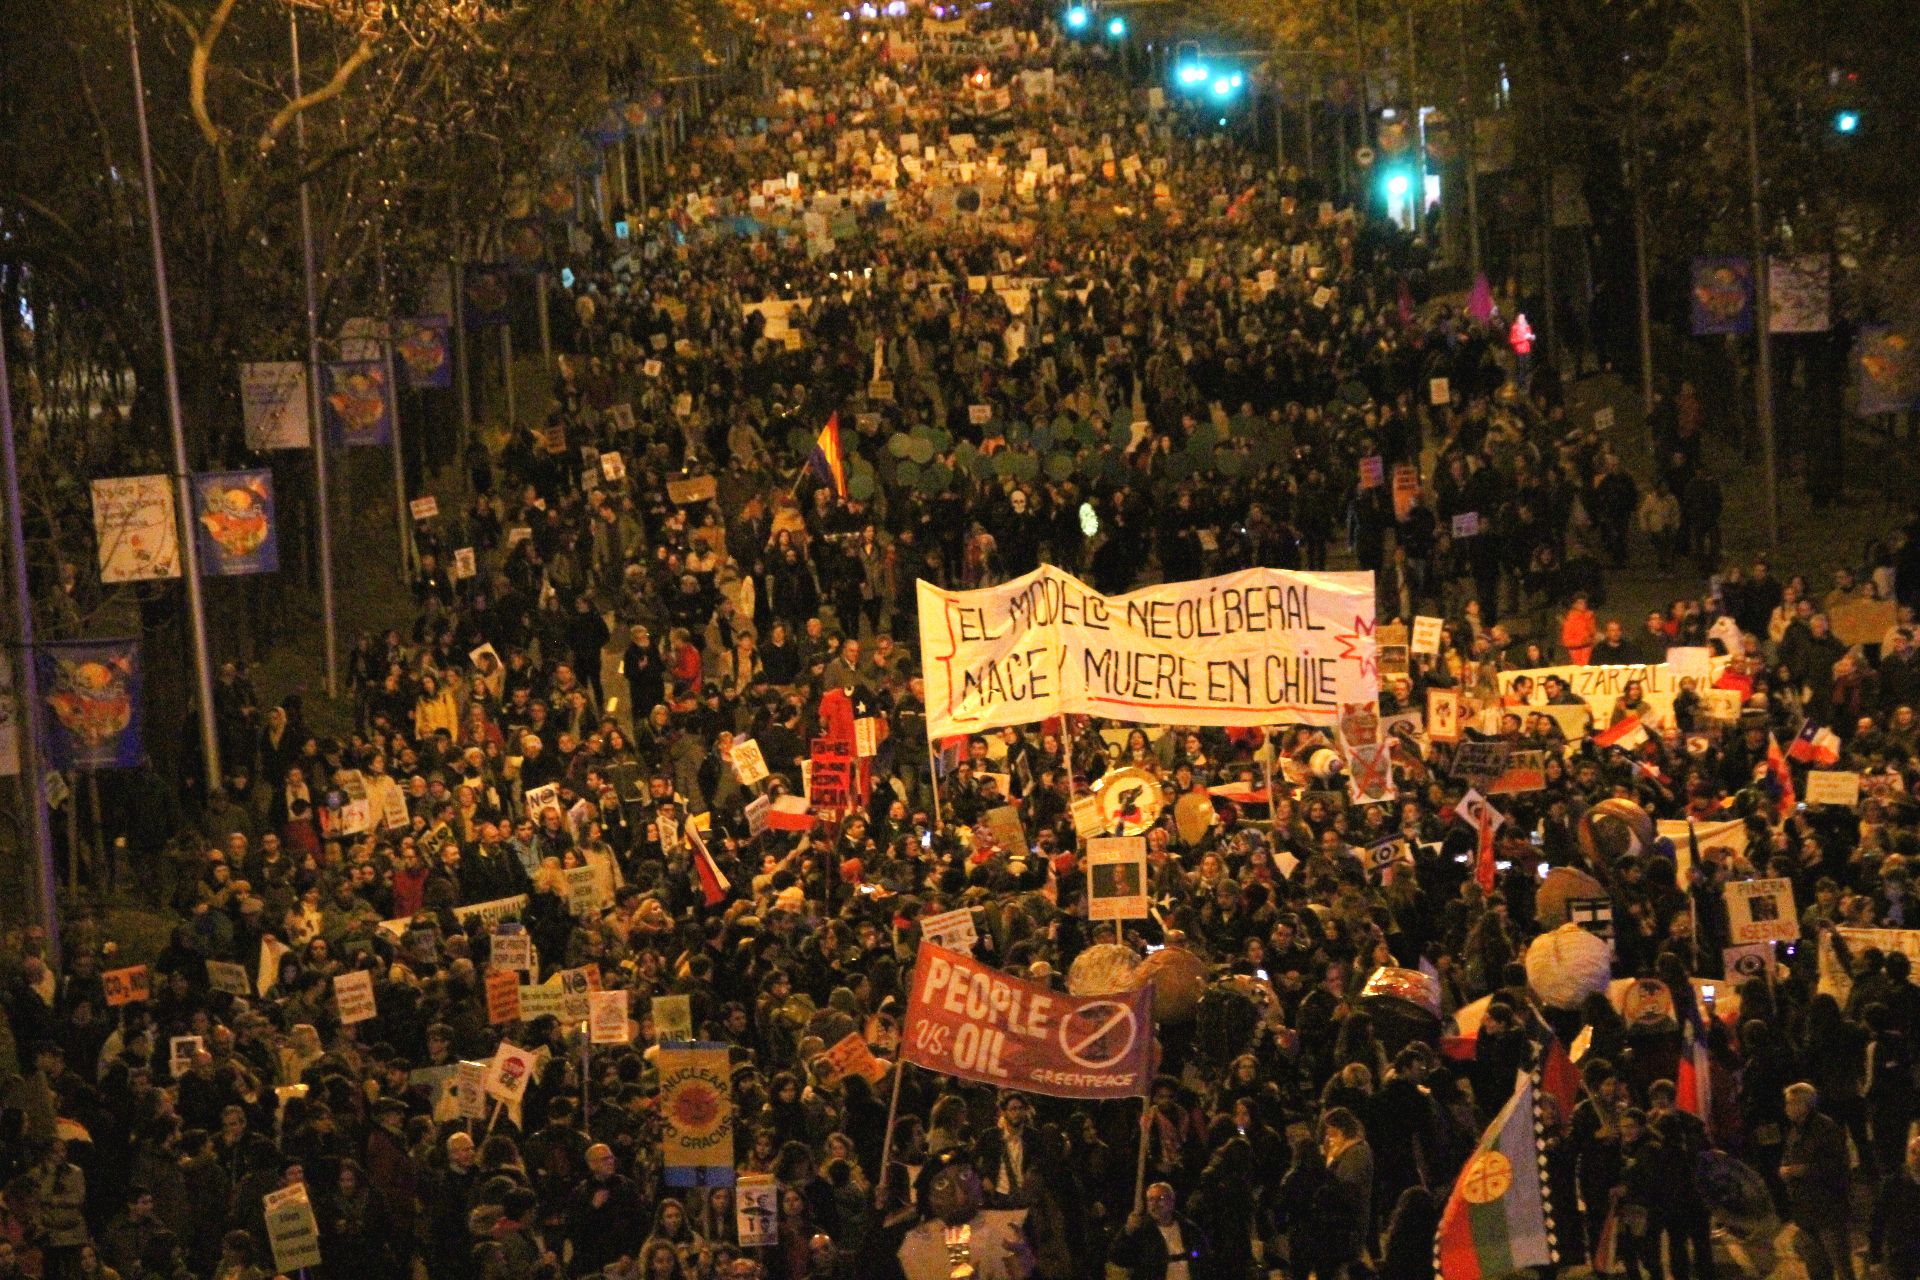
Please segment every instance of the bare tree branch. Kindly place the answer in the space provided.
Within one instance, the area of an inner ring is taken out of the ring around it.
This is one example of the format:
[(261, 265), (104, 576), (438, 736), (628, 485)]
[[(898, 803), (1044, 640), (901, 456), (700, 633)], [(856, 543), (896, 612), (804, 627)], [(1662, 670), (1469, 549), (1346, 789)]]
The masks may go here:
[(374, 50), (371, 44), (363, 39), (349, 56), (336, 69), (329, 81), (317, 89), (290, 101), (271, 118), (256, 144), (256, 151), (263, 156), (271, 151), (284, 131), (301, 113), (341, 96), (360, 67), (372, 59)]

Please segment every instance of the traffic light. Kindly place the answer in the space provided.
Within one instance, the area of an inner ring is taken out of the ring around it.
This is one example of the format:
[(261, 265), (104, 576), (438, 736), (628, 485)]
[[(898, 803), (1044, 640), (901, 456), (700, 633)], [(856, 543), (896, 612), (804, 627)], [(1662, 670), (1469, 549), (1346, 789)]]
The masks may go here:
[(1091, 20), (1091, 15), (1089, 10), (1084, 4), (1076, 4), (1066, 10), (1065, 19), (1065, 24), (1070, 31), (1078, 32), (1085, 31)]
[(1861, 116), (1857, 111), (1849, 109), (1842, 109), (1835, 114), (1832, 127), (1836, 133), (1843, 135), (1851, 135), (1857, 131), (1861, 122)]
[(1106, 25), (1107, 34), (1110, 39), (1119, 40), (1125, 38), (1127, 33), (1127, 24), (1124, 16), (1116, 15), (1109, 19)]

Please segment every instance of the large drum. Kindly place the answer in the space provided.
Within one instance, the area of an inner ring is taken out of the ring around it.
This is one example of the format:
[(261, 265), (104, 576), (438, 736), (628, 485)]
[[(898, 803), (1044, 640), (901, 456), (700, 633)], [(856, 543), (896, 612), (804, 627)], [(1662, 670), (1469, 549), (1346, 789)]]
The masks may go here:
[(1067, 988), (1070, 994), (1083, 997), (1108, 995), (1133, 988), (1133, 974), (1140, 964), (1140, 956), (1131, 948), (1123, 945), (1108, 943), (1091, 946), (1075, 957), (1067, 976)]
[(1577, 925), (1568, 923), (1535, 939), (1526, 952), (1524, 964), (1529, 986), (1550, 1009), (1577, 1010), (1588, 995), (1607, 992), (1611, 978), (1612, 947), (1606, 940)]
[(1207, 967), (1199, 957), (1181, 947), (1168, 946), (1147, 957), (1133, 972), (1129, 987), (1133, 989), (1149, 986), (1153, 992), (1153, 1015), (1157, 1024), (1182, 1023), (1192, 1016), (1207, 985)]
[(1359, 996), (1359, 1004), (1373, 1019), (1376, 1035), (1390, 1059), (1409, 1043), (1416, 1041), (1437, 1047), (1440, 1030), (1442, 1006), (1440, 985), (1437, 977), (1418, 970), (1382, 966), (1369, 976)]

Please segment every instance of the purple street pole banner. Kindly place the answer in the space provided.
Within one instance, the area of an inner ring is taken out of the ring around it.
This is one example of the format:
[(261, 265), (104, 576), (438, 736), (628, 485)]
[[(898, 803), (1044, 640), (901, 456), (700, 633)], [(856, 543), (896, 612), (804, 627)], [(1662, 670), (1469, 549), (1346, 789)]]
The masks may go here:
[(548, 256), (545, 223), (535, 217), (510, 221), (505, 228), (503, 253), (509, 261), (521, 270), (537, 270), (543, 266)]
[(467, 264), (464, 268), (464, 323), (468, 330), (507, 325), (510, 321), (510, 280), (515, 268), (500, 264)]
[(1858, 380), (1855, 413), (1862, 417), (1906, 411), (1920, 405), (1920, 350), (1907, 334), (1889, 325), (1877, 324), (1860, 327), (1853, 356)]
[(1741, 257), (1697, 257), (1693, 259), (1690, 295), (1693, 334), (1697, 336), (1728, 334), (1746, 335), (1752, 332), (1754, 301), (1752, 272), (1748, 259)]
[(395, 321), (395, 351), (403, 366), (408, 386), (413, 390), (448, 389), (454, 384), (450, 341), (451, 323), (447, 316), (429, 316)]
[(331, 442), (338, 447), (386, 446), (390, 441), (393, 417), (393, 399), (384, 360), (332, 361), (322, 366), (322, 415)]
[(48, 766), (61, 771), (136, 767), (142, 762), (142, 686), (139, 640), (123, 640), (42, 642), (37, 646), (38, 692), (49, 712), (45, 733)]
[(278, 527), (271, 471), (262, 469), (194, 474), (192, 479), (195, 527), (202, 555), (201, 569), (204, 576), (227, 576), (277, 572), (279, 568), (277, 539)]

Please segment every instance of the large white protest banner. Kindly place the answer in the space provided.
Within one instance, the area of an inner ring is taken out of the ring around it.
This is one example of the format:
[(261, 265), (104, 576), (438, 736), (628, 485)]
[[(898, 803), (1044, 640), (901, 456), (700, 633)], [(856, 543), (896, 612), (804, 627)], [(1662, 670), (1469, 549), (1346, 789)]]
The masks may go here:
[(1226, 726), (1336, 723), (1340, 706), (1378, 698), (1378, 671), (1374, 638), (1374, 586), (1372, 573), (1302, 573), (1257, 568), (1210, 579), (1150, 586), (1119, 596), (1104, 596), (1053, 565), (1046, 565), (998, 587), (949, 593), (920, 580), (918, 594), (929, 737), (934, 739), (1030, 722), (1072, 711), (1133, 722)]
[[(1524, 676), (1532, 682), (1529, 698), (1531, 705), (1546, 705), (1548, 697), (1544, 682), (1551, 676), (1563, 680), (1573, 694), (1583, 699), (1599, 722), (1605, 725), (1615, 704), (1631, 682), (1639, 681), (1645, 698), (1653, 710), (1653, 720), (1659, 724), (1671, 724), (1673, 700), (1679, 690), (1678, 681), (1680, 674), (1693, 675), (1692, 671), (1678, 672), (1668, 663), (1619, 665), (1563, 666), (1507, 671), (1498, 674), (1499, 691), (1503, 697), (1510, 695), (1516, 682)], [(1718, 655), (1710, 660), (1710, 676), (1716, 680), (1727, 666), (1727, 658)]]

